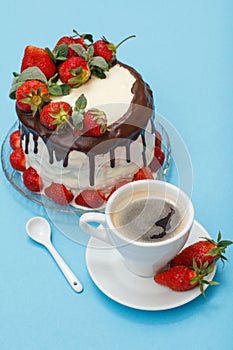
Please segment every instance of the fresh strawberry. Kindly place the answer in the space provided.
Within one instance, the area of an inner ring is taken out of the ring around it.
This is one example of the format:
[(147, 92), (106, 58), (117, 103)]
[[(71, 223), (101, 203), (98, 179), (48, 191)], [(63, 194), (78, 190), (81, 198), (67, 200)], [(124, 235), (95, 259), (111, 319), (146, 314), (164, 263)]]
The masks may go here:
[(94, 56), (99, 56), (103, 58), (108, 62), (112, 62), (115, 61), (116, 56), (116, 52), (119, 46), (124, 42), (130, 38), (135, 37), (135, 35), (131, 35), (133, 36), (130, 36), (121, 41), (119, 44), (115, 45), (112, 43), (111, 43), (104, 37), (100, 40), (96, 41), (93, 45), (94, 49)]
[[(64, 36), (59, 39), (55, 46), (53, 51), (57, 51), (56, 50), (59, 46), (63, 44), (67, 44), (68, 46), (72, 44), (79, 44), (83, 46), (85, 48), (87, 48), (87, 46), (85, 42), (85, 38), (86, 39), (92, 42), (92, 36), (89, 34), (81, 34), (83, 35), (78, 34), (75, 30), (72, 31), (76, 34), (73, 36)], [(77, 56), (77, 53), (70, 47), (68, 47), (68, 51), (67, 58), (69, 58), (73, 56)]]
[(55, 46), (54, 50), (52, 51), (55, 51), (59, 46), (63, 44), (67, 44), (68, 46), (68, 50), (67, 57), (68, 58), (75, 56), (77, 56), (77, 53), (68, 45), (74, 44), (79, 44), (86, 48), (86, 45), (83, 39), (81, 38), (75, 39), (71, 37), (65, 36), (61, 38), (60, 38)]
[(23, 180), (24, 184), (27, 188), (29, 190), (33, 192), (40, 192), (42, 188), (42, 181), (39, 175), (36, 170), (32, 167), (30, 167), (26, 169), (23, 174)]
[(223, 261), (228, 259), (223, 255), (227, 247), (228, 246), (233, 243), (232, 241), (226, 240), (221, 240), (221, 234), (219, 231), (218, 237), (216, 243), (214, 240), (206, 238), (191, 245), (185, 248), (173, 258), (170, 264), (171, 267), (179, 265), (192, 266), (194, 259), (197, 266), (204, 265), (207, 261), (209, 265), (219, 258)]
[(175, 291), (187, 291), (193, 288), (198, 285), (203, 295), (204, 295), (204, 289), (203, 284), (207, 284), (212, 285), (217, 284), (217, 282), (204, 280), (204, 277), (211, 273), (214, 269), (214, 265), (207, 266), (209, 265), (207, 264), (202, 267), (198, 268), (194, 263), (193, 268), (191, 268), (184, 266), (175, 266), (161, 272), (157, 273), (154, 277), (155, 282), (166, 286)]
[(148, 179), (154, 179), (151, 169), (148, 167), (145, 167), (141, 168), (134, 174), (133, 181)]
[(43, 72), (47, 79), (49, 79), (56, 74), (56, 66), (55, 64), (48, 54), (45, 49), (32, 46), (27, 46), (25, 49), (21, 67), (21, 72), (22, 72), (27, 68), (35, 66), (37, 67)]
[(100, 191), (92, 189), (86, 189), (88, 190), (83, 190), (80, 194), (79, 193), (75, 199), (75, 203), (78, 205), (90, 208), (98, 208), (104, 204), (103, 194)]
[(75, 57), (71, 57), (67, 59), (67, 60), (60, 64), (58, 70), (61, 81), (73, 87), (78, 87), (86, 82), (90, 77), (90, 70), (88, 66), (87, 61), (77, 56)]
[(15, 170), (21, 171), (25, 171), (26, 169), (26, 160), (24, 152), (22, 148), (16, 148), (10, 155), (10, 162), (12, 166)]
[(165, 158), (165, 154), (164, 153), (160, 147), (156, 146), (154, 149), (154, 155), (156, 159), (157, 159), (161, 166), (163, 163)]
[(108, 130), (109, 130), (107, 126), (107, 120), (106, 115), (104, 112), (94, 108), (86, 111), (84, 115), (83, 124), (84, 135), (89, 136), (94, 136), (96, 137), (101, 136)]
[(9, 139), (10, 139), (10, 145), (12, 149), (16, 149), (21, 147), (20, 143), (21, 137), (20, 131), (19, 130), (15, 130), (17, 131), (12, 132)]
[(45, 189), (44, 191), (47, 196), (55, 202), (61, 205), (66, 205), (70, 203), (73, 199), (73, 193), (67, 187), (62, 184), (56, 183), (52, 183), (51, 185), (46, 188)]
[(72, 108), (68, 103), (61, 101), (59, 102), (51, 102), (47, 105), (42, 108), (40, 115), (40, 120), (41, 124), (51, 130), (54, 130), (59, 126), (68, 120), (72, 114)]
[(21, 109), (28, 112), (33, 111), (34, 115), (37, 110), (41, 108), (45, 102), (49, 102), (50, 100), (49, 94), (47, 86), (43, 83), (37, 80), (29, 80), (25, 82), (17, 89), (16, 94), (17, 106)]

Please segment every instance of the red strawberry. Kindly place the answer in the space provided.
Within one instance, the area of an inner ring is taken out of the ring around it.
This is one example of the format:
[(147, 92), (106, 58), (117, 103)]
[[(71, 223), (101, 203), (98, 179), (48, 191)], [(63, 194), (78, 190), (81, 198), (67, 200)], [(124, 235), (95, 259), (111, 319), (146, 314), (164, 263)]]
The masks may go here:
[[(55, 46), (54, 50), (56, 50), (59, 46), (63, 44), (67, 44), (68, 46), (72, 44), (79, 44), (86, 48), (86, 45), (83, 39), (84, 38), (79, 38), (75, 39), (71, 37), (65, 36), (61, 38), (60, 38)], [(68, 47), (68, 51), (67, 58), (69, 58), (73, 56), (77, 56), (77, 53), (70, 47)]]
[(112, 43), (111, 43), (104, 37), (100, 40), (96, 41), (93, 45), (94, 49), (94, 56), (100, 56), (106, 60), (107, 62), (111, 62), (115, 60), (116, 56), (116, 51), (121, 44), (130, 38), (135, 37), (135, 35), (131, 35), (133, 36), (130, 36), (121, 41), (119, 44), (115, 45)]
[(150, 168), (148, 167), (144, 167), (142, 168), (141, 168), (134, 174), (133, 181), (148, 179), (154, 179), (153, 175)]
[(56, 66), (52, 59), (50, 57), (48, 53), (43, 48), (39, 48), (32, 46), (27, 46), (25, 49), (21, 67), (21, 72), (22, 72), (27, 68), (34, 66), (38, 67), (44, 74), (48, 80), (49, 79), (56, 74)]
[(26, 169), (26, 160), (24, 152), (22, 148), (16, 148), (10, 155), (10, 162), (12, 166), (15, 170), (21, 171), (25, 171)]
[(207, 261), (209, 265), (219, 258), (223, 261), (228, 259), (223, 255), (227, 247), (227, 246), (233, 243), (232, 241), (225, 240), (221, 240), (221, 234), (219, 231), (217, 242), (213, 240), (205, 238), (205, 240), (199, 241), (185, 248), (173, 258), (170, 264), (171, 267), (179, 265), (192, 266), (194, 259), (198, 267), (205, 264)]
[(34, 115), (37, 110), (41, 108), (45, 102), (49, 102), (50, 101), (49, 94), (47, 86), (43, 83), (37, 80), (29, 80), (25, 82), (17, 89), (16, 94), (17, 106), (21, 109), (28, 112), (33, 111)]
[(94, 56), (100, 56), (104, 58), (107, 62), (110, 62), (112, 60), (113, 56), (114, 49), (109, 48), (109, 44), (110, 44), (107, 40), (103, 39), (104, 40), (100, 40), (96, 41), (93, 45), (94, 49)]
[(33, 192), (40, 192), (42, 188), (42, 181), (39, 175), (36, 170), (32, 167), (30, 167), (26, 169), (23, 174), (23, 180), (24, 184), (27, 188), (29, 190)]
[(20, 132), (21, 131), (17, 130), (13, 132), (12, 132), (10, 136), (10, 145), (12, 149), (16, 149), (21, 147), (20, 144), (21, 137)]
[[(92, 40), (92, 36), (88, 34), (79, 35), (74, 29), (75, 36), (64, 36), (59, 39), (55, 46), (53, 51), (55, 51), (59, 46), (63, 44), (67, 44), (68, 46), (72, 44), (79, 44), (86, 48), (87, 46), (84, 40), (87, 38), (87, 39)], [(73, 56), (77, 56), (77, 54), (72, 48), (68, 47), (68, 51), (67, 58), (69, 58)]]
[(204, 291), (203, 284), (208, 284), (212, 285), (217, 284), (217, 282), (204, 280), (203, 278), (212, 272), (214, 268), (214, 265), (209, 265), (211, 266), (206, 265), (199, 269), (194, 264), (194, 268), (189, 268), (185, 266), (176, 266), (163, 271), (158, 273), (154, 277), (155, 282), (166, 286), (175, 291), (187, 291), (194, 288), (195, 286), (199, 285), (201, 291), (204, 296)]
[(75, 199), (75, 203), (78, 205), (90, 208), (98, 208), (104, 204), (103, 194), (100, 191), (92, 189), (86, 189), (88, 190), (83, 190), (80, 194), (79, 193)]
[(67, 60), (60, 64), (58, 70), (60, 78), (61, 79), (63, 83), (67, 83), (69, 85), (73, 87), (78, 87), (87, 81), (90, 77), (90, 70), (87, 63), (84, 59), (77, 56), (75, 57), (71, 57), (67, 59)]
[(165, 154), (164, 153), (160, 147), (156, 146), (154, 149), (154, 155), (156, 159), (157, 159), (161, 166), (163, 163), (165, 158)]
[(86, 111), (84, 115), (83, 123), (84, 135), (89, 136), (94, 136), (96, 137), (101, 136), (108, 130), (109, 130), (107, 126), (107, 120), (106, 116), (104, 112), (94, 108)]
[(61, 205), (66, 205), (70, 203), (74, 197), (72, 192), (67, 187), (62, 184), (56, 183), (52, 183), (51, 185), (46, 188), (45, 189), (44, 191), (47, 196), (55, 202)]
[(68, 103), (61, 101), (59, 102), (51, 102), (47, 105), (42, 108), (40, 115), (40, 120), (41, 124), (51, 130), (55, 130), (58, 126), (62, 124), (68, 120), (72, 114), (72, 108)]

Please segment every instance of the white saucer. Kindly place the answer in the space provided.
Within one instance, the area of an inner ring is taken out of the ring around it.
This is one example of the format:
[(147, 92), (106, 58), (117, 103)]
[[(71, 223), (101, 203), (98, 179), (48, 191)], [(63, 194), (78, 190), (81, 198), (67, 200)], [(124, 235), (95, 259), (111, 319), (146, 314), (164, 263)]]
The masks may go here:
[[(89, 273), (96, 286), (106, 295), (110, 298), (119, 303), (132, 308), (143, 310), (164, 310), (174, 308), (186, 304), (200, 295), (200, 289), (197, 287), (189, 291), (181, 292), (175, 292), (164, 286), (162, 286), (154, 282), (153, 278), (145, 278), (139, 277), (131, 273), (125, 266), (120, 255), (116, 249), (110, 247), (106, 244), (92, 237), (89, 241), (86, 252), (86, 262)], [(196, 221), (194, 221), (193, 227), (186, 245), (189, 245), (200, 239), (200, 237), (210, 237), (206, 230)], [(214, 271), (208, 276), (207, 280), (212, 280), (216, 271), (216, 265)]]

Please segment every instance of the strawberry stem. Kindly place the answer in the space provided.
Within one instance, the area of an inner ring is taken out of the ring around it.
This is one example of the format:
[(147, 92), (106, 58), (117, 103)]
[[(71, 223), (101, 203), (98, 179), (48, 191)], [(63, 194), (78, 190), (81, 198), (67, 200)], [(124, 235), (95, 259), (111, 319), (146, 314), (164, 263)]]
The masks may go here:
[(131, 38), (136, 37), (136, 35), (133, 35), (129, 36), (124, 39), (119, 43), (115, 46), (115, 49), (117, 49), (120, 45), (126, 41)]

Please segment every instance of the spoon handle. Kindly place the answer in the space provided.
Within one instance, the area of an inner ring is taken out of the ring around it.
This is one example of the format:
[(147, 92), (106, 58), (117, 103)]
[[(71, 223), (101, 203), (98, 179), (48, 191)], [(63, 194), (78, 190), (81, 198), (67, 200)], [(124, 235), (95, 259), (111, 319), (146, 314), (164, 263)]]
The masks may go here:
[(53, 257), (59, 267), (63, 273), (70, 285), (73, 289), (76, 292), (80, 292), (84, 289), (83, 288), (80, 282), (68, 266), (60, 255), (56, 250), (51, 242), (45, 246), (47, 247), (47, 248)]

